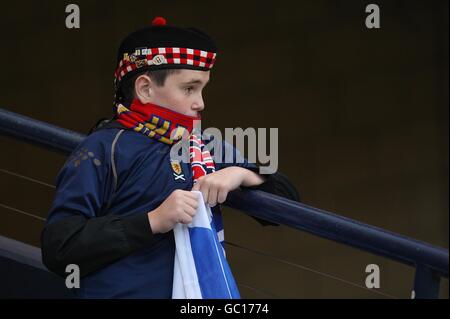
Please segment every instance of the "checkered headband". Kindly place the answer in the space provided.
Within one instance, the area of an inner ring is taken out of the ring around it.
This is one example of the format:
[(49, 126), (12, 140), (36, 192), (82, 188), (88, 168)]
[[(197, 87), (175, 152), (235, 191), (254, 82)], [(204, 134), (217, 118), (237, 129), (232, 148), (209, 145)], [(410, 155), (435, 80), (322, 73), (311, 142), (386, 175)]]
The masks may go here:
[(119, 63), (117, 68), (114, 74), (116, 83), (120, 82), (126, 74), (145, 67), (147, 70), (149, 67), (160, 68), (187, 68), (207, 70), (213, 67), (216, 57), (216, 53), (197, 49), (173, 47), (160, 47), (156, 48), (139, 48), (131, 55), (125, 53), (123, 58)]

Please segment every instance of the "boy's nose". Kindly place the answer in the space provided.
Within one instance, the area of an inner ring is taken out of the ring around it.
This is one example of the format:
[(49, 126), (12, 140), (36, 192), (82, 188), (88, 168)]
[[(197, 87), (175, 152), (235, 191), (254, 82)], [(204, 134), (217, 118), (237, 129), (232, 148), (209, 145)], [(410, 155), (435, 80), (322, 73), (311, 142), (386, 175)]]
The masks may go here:
[(199, 112), (203, 110), (205, 106), (204, 105), (203, 99), (202, 98), (198, 101), (194, 102), (192, 106), (192, 110)]
[(204, 107), (203, 103), (202, 105), (198, 104), (194, 104), (192, 107), (193, 110), (197, 112), (201, 112), (204, 108)]

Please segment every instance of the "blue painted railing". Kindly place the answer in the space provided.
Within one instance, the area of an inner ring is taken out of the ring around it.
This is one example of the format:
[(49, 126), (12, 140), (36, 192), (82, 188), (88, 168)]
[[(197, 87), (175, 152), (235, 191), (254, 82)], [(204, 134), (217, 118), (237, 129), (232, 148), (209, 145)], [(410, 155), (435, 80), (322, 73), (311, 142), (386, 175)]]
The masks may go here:
[[(378, 255), (415, 267), (416, 271), (414, 283), (414, 290), (415, 298), (438, 298), (440, 281), (441, 277), (448, 277), (448, 250), (347, 218), (274, 195), (255, 190), (237, 190), (230, 194), (225, 204), (254, 216), (297, 229)], [(0, 108), (0, 132), (15, 138), (53, 150), (68, 154), (84, 139), (84, 135), (8, 111)]]

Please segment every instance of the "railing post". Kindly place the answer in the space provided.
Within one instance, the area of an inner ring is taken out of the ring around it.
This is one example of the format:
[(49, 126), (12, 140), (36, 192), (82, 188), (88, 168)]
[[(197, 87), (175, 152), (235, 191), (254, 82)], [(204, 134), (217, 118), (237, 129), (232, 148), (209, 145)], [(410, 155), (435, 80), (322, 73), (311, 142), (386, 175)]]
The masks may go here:
[(412, 294), (412, 298), (419, 299), (439, 299), (440, 276), (434, 271), (428, 267), (420, 264), (416, 264), (416, 270), (414, 282), (414, 289)]

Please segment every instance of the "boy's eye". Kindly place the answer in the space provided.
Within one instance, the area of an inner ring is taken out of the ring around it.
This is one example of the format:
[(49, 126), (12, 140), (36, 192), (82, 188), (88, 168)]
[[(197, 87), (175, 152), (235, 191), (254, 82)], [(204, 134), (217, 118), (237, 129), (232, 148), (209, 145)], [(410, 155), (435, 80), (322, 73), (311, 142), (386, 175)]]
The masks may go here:
[(189, 87), (185, 88), (186, 93), (190, 93), (188, 94), (192, 93), (193, 89), (193, 87)]

